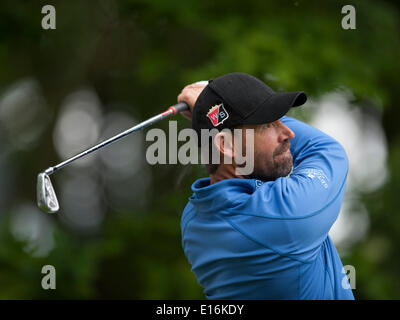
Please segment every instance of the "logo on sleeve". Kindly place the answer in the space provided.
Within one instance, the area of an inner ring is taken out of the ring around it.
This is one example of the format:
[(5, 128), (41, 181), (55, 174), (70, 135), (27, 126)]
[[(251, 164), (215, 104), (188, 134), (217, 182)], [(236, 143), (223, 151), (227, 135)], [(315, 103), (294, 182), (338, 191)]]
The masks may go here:
[(215, 127), (223, 123), (229, 116), (222, 103), (214, 106), (208, 111), (207, 116)]
[(322, 170), (318, 169), (305, 169), (299, 172), (306, 174), (306, 176), (312, 179), (317, 178), (321, 183), (325, 189), (327, 189), (329, 185), (328, 184), (329, 180), (328, 178)]
[(253, 182), (255, 182), (255, 188), (257, 189), (263, 185), (265, 183), (262, 181), (257, 179)]

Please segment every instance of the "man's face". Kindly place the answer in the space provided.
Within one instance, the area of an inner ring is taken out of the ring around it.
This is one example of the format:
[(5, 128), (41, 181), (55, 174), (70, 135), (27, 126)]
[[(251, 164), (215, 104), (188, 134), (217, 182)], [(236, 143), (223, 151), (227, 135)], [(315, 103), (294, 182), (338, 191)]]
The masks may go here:
[(276, 180), (277, 178), (287, 176), (291, 171), (293, 163), (293, 159), (290, 150), (290, 140), (296, 135), (288, 127), (283, 124), (281, 120), (276, 121), (268, 124), (245, 126), (245, 128), (250, 128), (254, 129), (254, 172), (248, 177), (269, 181)]

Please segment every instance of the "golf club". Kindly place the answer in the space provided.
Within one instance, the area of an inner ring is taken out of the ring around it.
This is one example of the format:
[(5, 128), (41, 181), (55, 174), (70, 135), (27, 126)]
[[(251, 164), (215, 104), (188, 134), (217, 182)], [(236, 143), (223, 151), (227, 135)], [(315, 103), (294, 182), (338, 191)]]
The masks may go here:
[(159, 121), (186, 110), (189, 110), (189, 106), (185, 103), (181, 102), (169, 108), (164, 112), (152, 117), (145, 121), (118, 134), (64, 161), (52, 167), (50, 167), (43, 172), (38, 174), (37, 185), (37, 206), (43, 211), (47, 213), (56, 213), (59, 209), (59, 204), (53, 187), (49, 175), (78, 159), (85, 156), (110, 144), (132, 133), (143, 129)]

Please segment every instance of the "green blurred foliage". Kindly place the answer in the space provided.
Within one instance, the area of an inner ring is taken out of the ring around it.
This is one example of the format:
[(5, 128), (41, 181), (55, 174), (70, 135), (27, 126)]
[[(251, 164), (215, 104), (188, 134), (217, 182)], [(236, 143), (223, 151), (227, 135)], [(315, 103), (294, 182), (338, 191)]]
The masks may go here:
[[(363, 197), (372, 221), (367, 240), (357, 244), (342, 263), (355, 265), (357, 272), (357, 289), (353, 292), (358, 299), (400, 299), (399, 251), (400, 239), (397, 229), (400, 224), (398, 191), (400, 187), (400, 131), (397, 121), (400, 112), (396, 104), (399, 81), (400, 31), (399, 4), (394, 1), (352, 1), (357, 11), (357, 29), (344, 31), (341, 27), (341, 8), (348, 3), (344, 1), (194, 1), (130, 0), (110, 1), (19, 1), (3, 0), (0, 7), (0, 91), (24, 77), (34, 77), (39, 81), (48, 104), (56, 115), (65, 96), (84, 85), (94, 88), (107, 110), (112, 111), (111, 103), (120, 102), (135, 108), (123, 110), (142, 120), (161, 111), (163, 107), (175, 102), (182, 87), (188, 83), (236, 71), (251, 73), (267, 82), (276, 90), (303, 90), (313, 97), (344, 87), (352, 91), (358, 105), (374, 108), (382, 114), (384, 127), (389, 143), (389, 169), (392, 177), (383, 188)], [(101, 229), (94, 234), (81, 234), (68, 228), (53, 215), (55, 247), (46, 258), (34, 258), (26, 249), (26, 244), (15, 240), (9, 229), (9, 217), (13, 215), (14, 204), (1, 214), (0, 243), (0, 299), (99, 299), (103, 298), (150, 299), (200, 299), (204, 296), (183, 254), (180, 241), (180, 215), (191, 193), (190, 186), (195, 179), (207, 174), (201, 166), (152, 166), (151, 203), (145, 208), (132, 208), (132, 212), (116, 213), (110, 209)], [(34, 185), (38, 171), (59, 160), (52, 144), (51, 135), (53, 128), (49, 127), (43, 136), (39, 147), (11, 154), (18, 176), (16, 201), (35, 201)], [(57, 272), (57, 290), (41, 290), (41, 267), (46, 264), (55, 265)], [(41, 7), (52, 3), (57, 9), (57, 29), (45, 31), (41, 27)], [(179, 120), (179, 127), (189, 127), (189, 122)], [(159, 123), (159, 128), (168, 129), (168, 123)]]

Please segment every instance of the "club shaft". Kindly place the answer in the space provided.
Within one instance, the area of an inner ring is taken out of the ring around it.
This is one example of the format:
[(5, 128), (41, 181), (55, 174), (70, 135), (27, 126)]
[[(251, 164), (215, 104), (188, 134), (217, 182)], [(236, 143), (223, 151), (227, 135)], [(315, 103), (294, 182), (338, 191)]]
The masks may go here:
[(95, 151), (116, 141), (134, 132), (138, 131), (155, 123), (161, 120), (169, 117), (181, 111), (188, 110), (188, 106), (184, 103), (181, 103), (172, 107), (171, 107), (166, 111), (162, 113), (152, 117), (144, 121), (139, 124), (124, 131), (88, 149), (56, 165), (45, 170), (45, 174), (49, 175), (69, 164), (74, 161), (87, 155)]

